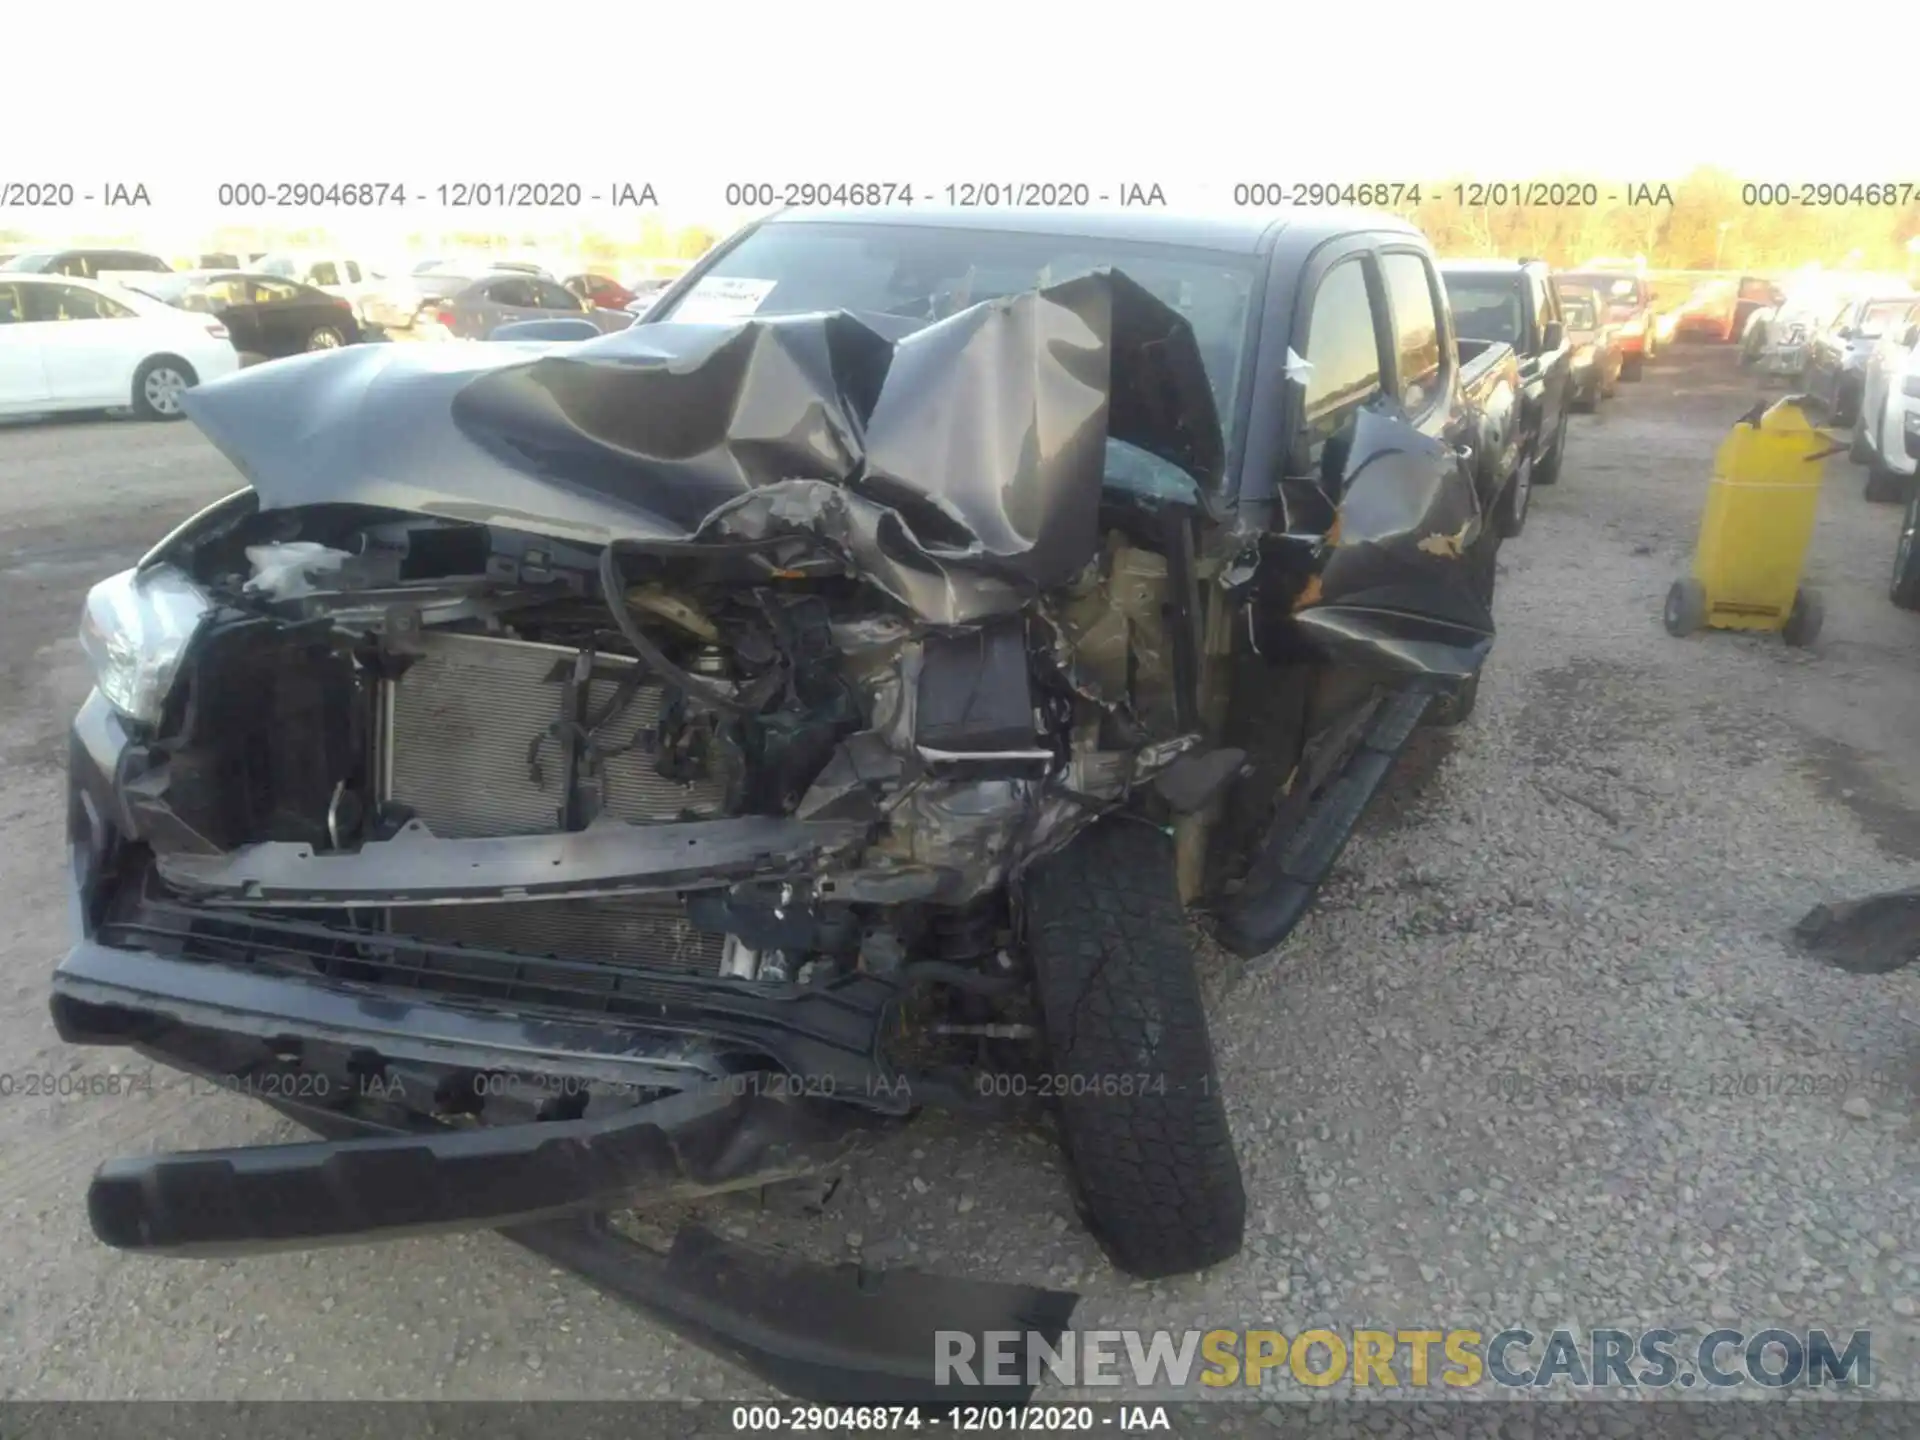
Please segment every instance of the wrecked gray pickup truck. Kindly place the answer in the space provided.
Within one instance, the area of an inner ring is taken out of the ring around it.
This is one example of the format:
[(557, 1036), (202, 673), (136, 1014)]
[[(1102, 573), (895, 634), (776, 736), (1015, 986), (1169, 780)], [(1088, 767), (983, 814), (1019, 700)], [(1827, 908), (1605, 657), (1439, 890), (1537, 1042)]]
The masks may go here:
[(1147, 1277), (1197, 1270), (1238, 1251), (1246, 1203), (1197, 985), (1190, 916), (1244, 955), (1270, 949), (1296, 922), (1407, 735), (1433, 709), (1457, 719), (1490, 644), (1499, 461), (1470, 405), (1431, 251), (1393, 218), (1326, 215), (1269, 228), (1084, 216), (975, 220), (909, 215), (763, 221), (713, 253), (632, 330), (579, 344), (362, 347), (265, 366), (190, 394), (187, 413), (248, 481), (89, 595), (81, 633), (97, 684), (72, 729), (70, 827), (79, 939), (54, 976), (53, 1016), (68, 1042), (128, 1046), (185, 1071), (231, 1079), (323, 1136), (311, 1143), (111, 1160), (88, 1193), (94, 1232), (114, 1247), (193, 1256), (315, 1245), (458, 1227), (496, 1227), (804, 1396), (880, 1400), (933, 1394), (934, 1329), (1062, 1329), (1073, 1297), (1011, 1284), (849, 1273), (755, 1252), (691, 1228), (664, 1254), (620, 1238), (605, 1213), (801, 1175), (929, 1107), (987, 1108), (1012, 1092), (1050, 1101), (1086, 1222), (1118, 1266)]

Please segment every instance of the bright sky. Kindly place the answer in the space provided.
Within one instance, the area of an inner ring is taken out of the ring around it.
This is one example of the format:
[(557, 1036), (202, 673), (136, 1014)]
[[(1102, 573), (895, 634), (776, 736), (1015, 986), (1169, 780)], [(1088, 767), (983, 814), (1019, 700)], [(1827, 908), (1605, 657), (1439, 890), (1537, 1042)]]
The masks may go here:
[[(1920, 93), (1909, 58), (1911, 6), (1860, 2), (1811, 12), (1690, 0), (1575, 7), (1187, 1), (1163, 6), (1062, 6), (982, 0), (942, 10), (898, 0), (669, 7), (571, 3), (508, 6), (263, 0), (232, 10), (90, 11), (83, 46), (61, 6), (15, 6), (4, 45), (15, 62), (0, 93), (0, 181), (69, 181), (86, 194), (113, 180), (144, 183), (155, 205), (147, 229), (191, 237), (226, 223), (317, 224), (369, 240), (431, 226), (429, 194), (440, 183), (563, 180), (600, 193), (619, 180), (651, 181), (670, 222), (728, 225), (727, 181), (885, 181), (925, 188), (994, 179), (1159, 183), (1177, 209), (1220, 209), (1237, 181), (1490, 181), (1574, 173), (1653, 182), (1711, 162), (1756, 179), (1920, 181)], [(406, 211), (367, 217), (223, 212), (215, 202), (222, 181), (404, 182), (412, 197)], [(127, 218), (79, 203), (71, 213), (0, 209), (0, 225), (53, 236)], [(554, 219), (603, 225), (632, 217), (587, 206)], [(1884, 70), (1871, 60), (1873, 36), (1894, 37), (1902, 57)]]

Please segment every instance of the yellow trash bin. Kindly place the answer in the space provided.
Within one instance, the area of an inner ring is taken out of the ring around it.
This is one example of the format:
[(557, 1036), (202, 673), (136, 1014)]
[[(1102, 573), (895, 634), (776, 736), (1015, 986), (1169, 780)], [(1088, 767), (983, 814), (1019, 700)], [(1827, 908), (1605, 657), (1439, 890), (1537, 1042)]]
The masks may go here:
[(1824, 613), (1818, 595), (1800, 584), (1817, 510), (1825, 459), (1848, 448), (1812, 418), (1824, 408), (1807, 396), (1790, 396), (1744, 415), (1718, 449), (1690, 577), (1676, 581), (1668, 593), (1663, 619), (1669, 633), (1682, 637), (1702, 628), (1779, 631), (1790, 645), (1810, 645), (1819, 632)]

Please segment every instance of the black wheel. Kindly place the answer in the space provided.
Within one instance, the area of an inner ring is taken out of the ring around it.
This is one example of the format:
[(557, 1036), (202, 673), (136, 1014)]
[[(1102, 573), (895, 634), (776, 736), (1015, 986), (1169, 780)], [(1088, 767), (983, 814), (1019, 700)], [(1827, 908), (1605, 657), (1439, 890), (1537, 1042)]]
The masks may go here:
[(314, 329), (307, 338), (304, 347), (309, 352), (341, 348), (347, 341), (340, 330), (332, 326), (322, 325)]
[(1560, 418), (1552, 447), (1546, 457), (1532, 464), (1532, 483), (1537, 486), (1551, 486), (1559, 480), (1567, 434), (1567, 424), (1564, 412)]
[(161, 421), (180, 420), (184, 413), (180, 397), (198, 381), (191, 366), (177, 357), (164, 355), (150, 358), (141, 365), (134, 375), (131, 393), (132, 410), (142, 419)]
[(1916, 485), (1909, 497), (1902, 523), (1890, 589), (1890, 597), (1894, 605), (1905, 610), (1920, 611), (1920, 543), (1916, 543), (1916, 531), (1920, 531), (1920, 485)]
[(1875, 459), (1868, 459), (1868, 472), (1863, 492), (1866, 500), (1875, 503), (1902, 503), (1907, 499), (1911, 483), (1908, 477), (1903, 477)]
[(1699, 630), (1705, 624), (1707, 613), (1707, 597), (1703, 585), (1696, 579), (1689, 577), (1674, 582), (1668, 593), (1663, 613), (1663, 622), (1669, 634), (1683, 638)]
[(1050, 1054), (1049, 1073), (1058, 1076), (1059, 1124), (1081, 1211), (1091, 1233), (1120, 1270), (1148, 1279), (1197, 1271), (1232, 1257), (1244, 1243), (1245, 1189), (1224, 1107), (1183, 907), (1177, 893), (1173, 842), (1155, 827), (1120, 816), (1101, 822), (1034, 868), (1024, 890), (1024, 920)]
[(1494, 523), (1497, 534), (1504, 539), (1516, 538), (1524, 531), (1531, 497), (1533, 463), (1524, 457), (1518, 465), (1495, 510)]
[(1574, 394), (1569, 408), (1580, 413), (1592, 413), (1598, 409), (1599, 399), (1598, 381), (1583, 387)]
[(1627, 382), (1637, 382), (1642, 379), (1645, 360), (1645, 354), (1630, 354), (1623, 357), (1620, 378)]
[(1818, 637), (1824, 618), (1824, 607), (1817, 593), (1803, 587), (1797, 591), (1791, 611), (1782, 632), (1783, 637), (1788, 645), (1796, 647), (1810, 646)]
[(1872, 462), (1873, 456), (1863, 425), (1863, 417), (1856, 416), (1850, 438), (1847, 455), (1850, 462), (1856, 465), (1866, 466)]

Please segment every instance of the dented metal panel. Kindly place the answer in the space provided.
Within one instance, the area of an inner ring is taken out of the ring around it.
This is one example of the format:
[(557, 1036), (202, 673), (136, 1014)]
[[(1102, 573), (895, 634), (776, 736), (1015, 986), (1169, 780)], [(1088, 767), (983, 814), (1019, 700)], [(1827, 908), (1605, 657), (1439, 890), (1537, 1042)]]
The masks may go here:
[(1075, 574), (1092, 555), (1109, 437), (1174, 463), (1211, 490), (1225, 470), (1225, 443), (1197, 344), (1185, 319), (1121, 274), (1101, 270), (1046, 289), (982, 303), (894, 342), (847, 313), (764, 318), (737, 323), (645, 325), (561, 350), (530, 354), (514, 347), (354, 346), (288, 368), (264, 367), (191, 393), (187, 412), (256, 488), (264, 510), (342, 501), (599, 542), (616, 538), (674, 541), (800, 533), (823, 537), (924, 620), (952, 624), (1007, 611)]

